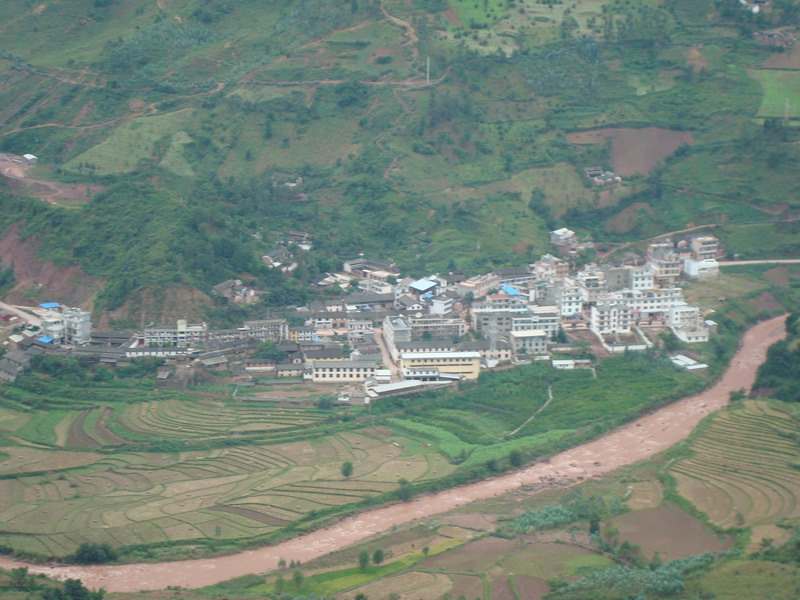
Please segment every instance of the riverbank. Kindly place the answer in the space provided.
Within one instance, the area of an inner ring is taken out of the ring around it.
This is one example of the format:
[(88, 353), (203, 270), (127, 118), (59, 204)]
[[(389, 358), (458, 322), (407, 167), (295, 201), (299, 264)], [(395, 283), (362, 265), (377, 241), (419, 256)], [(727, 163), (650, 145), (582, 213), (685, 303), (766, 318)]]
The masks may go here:
[(765, 359), (768, 347), (783, 336), (785, 315), (756, 324), (745, 333), (739, 350), (718, 382), (700, 394), (676, 402), (629, 423), (593, 441), (558, 454), (547, 463), (539, 463), (516, 472), (418, 498), (412, 501), (365, 512), (309, 534), (272, 546), (222, 557), (185, 561), (99, 566), (55, 566), (29, 565), (0, 557), (0, 567), (8, 569), (26, 565), (33, 572), (60, 578), (78, 578), (89, 588), (104, 588), (108, 591), (131, 591), (161, 589), (171, 586), (198, 588), (250, 573), (262, 573), (276, 568), (280, 558), (305, 562), (351, 545), (396, 526), (444, 512), (473, 501), (500, 495), (524, 485), (546, 487), (568, 485), (582, 479), (601, 476), (620, 467), (644, 460), (684, 439), (706, 415), (727, 405), (730, 392), (752, 386), (758, 367)]

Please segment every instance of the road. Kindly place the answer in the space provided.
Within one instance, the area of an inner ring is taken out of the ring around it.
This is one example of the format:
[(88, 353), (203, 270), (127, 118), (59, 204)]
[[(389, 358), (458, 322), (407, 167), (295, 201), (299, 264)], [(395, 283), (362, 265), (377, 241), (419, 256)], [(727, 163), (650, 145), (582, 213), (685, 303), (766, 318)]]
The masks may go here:
[(37, 327), (41, 325), (41, 321), (39, 318), (16, 307), (5, 303), (0, 301), (0, 309), (3, 309), (18, 316), (21, 319)]
[(749, 265), (774, 264), (800, 264), (800, 259), (767, 259), (765, 260), (749, 260), (727, 261), (719, 261), (718, 265), (722, 267), (726, 266)]
[(714, 386), (695, 396), (678, 401), (627, 424), (595, 440), (556, 455), (550, 461), (531, 465), (519, 471), (421, 497), (407, 503), (401, 503), (365, 512), (342, 520), (330, 526), (272, 546), (222, 557), (184, 561), (98, 566), (42, 566), (0, 558), (0, 568), (9, 569), (27, 565), (33, 573), (42, 573), (59, 578), (78, 578), (91, 588), (103, 588), (113, 592), (164, 589), (168, 586), (198, 588), (250, 573), (262, 573), (276, 569), (279, 559), (307, 561), (344, 548), (399, 525), (440, 514), (473, 501), (497, 496), (526, 485), (542, 490), (568, 486), (583, 478), (598, 477), (624, 466), (647, 459), (686, 438), (703, 418), (727, 404), (730, 392), (753, 386), (758, 366), (765, 360), (768, 347), (785, 336), (785, 315), (755, 325), (744, 334), (741, 346), (722, 377)]

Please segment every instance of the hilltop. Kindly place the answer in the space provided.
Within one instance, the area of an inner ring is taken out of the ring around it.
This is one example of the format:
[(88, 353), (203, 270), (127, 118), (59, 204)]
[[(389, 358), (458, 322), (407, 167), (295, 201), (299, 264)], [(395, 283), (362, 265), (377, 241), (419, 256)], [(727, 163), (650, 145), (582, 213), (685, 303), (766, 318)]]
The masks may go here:
[[(580, 0), (574, 2), (515, 0), (255, 1), (165, 0), (149, 3), (66, 0), (19, 4), (5, 0), (0, 3), (7, 18), (0, 32), (0, 151), (40, 157), (19, 178), (5, 173), (0, 199), (0, 245), (26, 251), (3, 255), (3, 266), (15, 265), (11, 298), (35, 299), (38, 292), (74, 298), (115, 324), (189, 316), (217, 318), (209, 293), (212, 285), (236, 276), (256, 283), (268, 305), (286, 305), (308, 299), (307, 281), (361, 252), (393, 259), (408, 274), (460, 269), (472, 272), (528, 262), (547, 248), (547, 231), (565, 225), (600, 242), (600, 248), (702, 224), (712, 224), (730, 251), (749, 258), (797, 251), (796, 127), (800, 97), (800, 50), (792, 45), (793, 32), (756, 36), (756, 32), (798, 24), (800, 16), (794, 2), (777, 0), (756, 16), (734, 1), (678, 0), (673, 2)], [(311, 232), (315, 244), (290, 277), (265, 267), (260, 260), (289, 229)], [(587, 166), (620, 174), (622, 182), (600, 187), (584, 175)], [(287, 189), (284, 177), (303, 183)]]

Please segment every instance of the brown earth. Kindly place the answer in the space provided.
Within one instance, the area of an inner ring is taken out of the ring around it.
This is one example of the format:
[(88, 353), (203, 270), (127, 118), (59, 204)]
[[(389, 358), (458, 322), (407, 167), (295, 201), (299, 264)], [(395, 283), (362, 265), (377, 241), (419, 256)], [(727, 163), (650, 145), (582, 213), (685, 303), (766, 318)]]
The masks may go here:
[(34, 573), (43, 573), (60, 579), (71, 578), (81, 579), (90, 588), (104, 588), (108, 591), (129, 591), (165, 588), (171, 586), (198, 588), (250, 573), (261, 573), (275, 569), (280, 558), (305, 562), (357, 543), (393, 527), (442, 513), (477, 500), (495, 497), (526, 486), (530, 493), (567, 487), (587, 478), (598, 478), (621, 467), (645, 460), (683, 440), (709, 414), (727, 405), (730, 392), (752, 387), (758, 366), (765, 360), (767, 348), (786, 335), (784, 315), (756, 324), (743, 335), (740, 348), (719, 381), (700, 394), (678, 401), (633, 421), (595, 440), (576, 447), (515, 472), (369, 511), (342, 520), (329, 526), (269, 547), (241, 552), (235, 555), (204, 559), (156, 563), (92, 566), (62, 566), (34, 565), (0, 557), (0, 568), (8, 569), (26, 566)]
[(499, 557), (512, 551), (516, 546), (516, 541), (490, 536), (443, 554), (428, 558), (421, 563), (420, 567), (427, 569), (439, 569), (459, 571), (472, 571), (481, 572), (497, 561)]
[(450, 592), (451, 597), (458, 598), (462, 596), (469, 599), (482, 598), (484, 591), (484, 585), (482, 580), (479, 576), (463, 575), (450, 575), (453, 582), (453, 587)]
[(13, 224), (0, 237), (0, 262), (5, 267), (14, 265), (14, 277), (17, 283), (6, 295), (6, 300), (11, 304), (30, 304), (24, 292), (33, 288), (41, 288), (41, 300), (47, 299), (60, 302), (67, 305), (78, 306), (91, 310), (97, 294), (104, 286), (104, 280), (89, 275), (76, 264), (61, 268), (50, 261), (44, 261), (37, 256), (38, 243), (33, 237), (21, 242), (19, 235), (19, 224)]
[(70, 425), (67, 436), (67, 445), (71, 447), (88, 447), (95, 448), (100, 446), (100, 444), (88, 436), (83, 429), (85, 422), (91, 412), (91, 408), (81, 412), (77, 419)]
[(623, 233), (628, 231), (636, 225), (639, 219), (638, 216), (639, 211), (644, 210), (652, 216), (655, 216), (652, 208), (647, 202), (637, 202), (628, 207), (612, 218), (605, 221), (605, 227), (613, 231)]
[(684, 56), (687, 60), (689, 66), (693, 67), (694, 72), (698, 72), (704, 69), (708, 69), (710, 65), (702, 52), (702, 45), (696, 45), (688, 49), (684, 52)]
[(110, 408), (104, 406), (102, 414), (95, 426), (94, 430), (97, 436), (106, 443), (112, 445), (125, 443), (127, 441), (122, 438), (108, 429), (106, 422), (113, 412)]
[(765, 60), (762, 66), (767, 68), (786, 69), (800, 69), (800, 44), (796, 44), (790, 51), (780, 52), (775, 53)]
[(653, 127), (645, 128), (607, 128), (595, 130), (567, 133), (567, 140), (575, 144), (602, 144), (611, 139), (612, 166), (615, 172), (623, 177), (649, 173), (658, 163), (672, 154), (682, 145), (695, 143), (691, 132), (671, 130)]
[(783, 266), (777, 266), (764, 272), (763, 276), (774, 283), (785, 286), (789, 284), (789, 271), (787, 267)]
[(635, 511), (614, 518), (613, 523), (619, 530), (619, 538), (640, 546), (643, 557), (649, 560), (656, 551), (664, 561), (668, 561), (709, 552), (721, 552), (730, 548), (735, 540), (733, 536), (727, 536), (720, 538), (704, 529), (700, 522), (675, 506), (670, 504), (657, 507)]
[(760, 311), (767, 312), (773, 312), (781, 309), (781, 305), (770, 292), (766, 291), (757, 297), (749, 300), (748, 302), (750, 303)]
[(205, 314), (205, 308), (212, 304), (212, 299), (201, 291), (183, 286), (177, 286), (161, 289), (148, 289), (137, 292), (131, 297), (119, 308), (101, 315), (97, 323), (98, 327), (108, 327), (113, 320), (134, 320), (138, 323), (144, 314), (149, 321), (159, 324), (166, 324), (173, 323), (178, 319), (186, 318), (190, 320), (201, 319)]
[(504, 574), (496, 578), (491, 583), (491, 600), (515, 600), (516, 596), (511, 588), (509, 577)]
[(84, 184), (69, 184), (35, 179), (28, 176), (27, 171), (21, 164), (9, 161), (0, 162), (0, 181), (13, 190), (23, 194), (44, 200), (52, 204), (59, 205), (65, 202), (86, 202), (105, 189), (101, 186)]
[(286, 525), (287, 522), (265, 514), (252, 509), (234, 506), (217, 505), (210, 508), (214, 510), (236, 514), (263, 523), (271, 525), (280, 526)]
[(518, 574), (514, 576), (516, 589), (520, 600), (541, 600), (550, 591), (550, 586), (545, 580), (527, 575)]

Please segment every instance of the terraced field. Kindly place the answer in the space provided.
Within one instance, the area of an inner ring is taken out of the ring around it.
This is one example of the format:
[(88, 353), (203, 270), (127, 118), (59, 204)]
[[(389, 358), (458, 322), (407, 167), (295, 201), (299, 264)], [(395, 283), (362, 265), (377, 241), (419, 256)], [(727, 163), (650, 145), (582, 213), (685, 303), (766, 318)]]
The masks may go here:
[[(0, 431), (6, 444), (0, 450), (0, 522), (4, 545), (45, 556), (65, 556), (83, 542), (108, 543), (115, 547), (146, 546), (171, 542), (216, 541), (228, 543), (267, 535), (328, 509), (355, 503), (397, 489), (402, 478), (411, 482), (443, 477), (456, 468), (434, 449), (386, 428), (347, 430), (340, 426), (322, 429), (333, 413), (312, 409), (283, 408), (261, 403), (223, 401), (217, 393), (198, 400), (174, 395), (158, 400), (105, 404), (71, 410), (1, 409)], [(347, 479), (341, 475), (343, 461), (353, 462), (353, 473)]]
[(216, 436), (239, 433), (264, 433), (293, 430), (320, 422), (328, 416), (325, 412), (302, 409), (278, 408), (267, 405), (247, 404), (235, 404), (212, 401), (189, 401), (173, 399), (165, 401), (152, 401), (135, 404), (128, 407), (118, 415), (115, 432), (124, 437), (150, 436), (165, 439), (179, 439)]
[[(310, 513), (356, 502), (398, 488), (400, 478), (415, 481), (441, 477), (454, 469), (441, 456), (423, 448), (421, 444), (381, 432), (380, 438), (366, 430), (359, 433), (348, 432), (311, 440), (265, 446), (253, 445), (193, 452), (149, 453), (119, 452), (102, 456), (96, 453), (14, 448), (8, 459), (0, 464), (1, 472), (24, 472), (20, 477), (0, 480), (0, 521), (5, 532), (4, 542), (16, 548), (49, 556), (63, 556), (83, 541), (106, 542), (117, 547), (164, 542), (206, 539), (231, 540), (261, 536), (302, 519)], [(356, 466), (353, 475), (346, 479), (341, 476), (341, 463), (347, 459)], [(73, 423), (79, 422), (86, 413), (82, 413)]]
[(688, 499), (700, 510), (707, 514), (711, 522), (722, 527), (731, 527), (749, 525), (760, 527), (772, 525), (800, 516), (800, 508), (797, 500), (800, 495), (800, 472), (794, 466), (800, 456), (800, 447), (797, 441), (800, 434), (800, 424), (788, 414), (764, 401), (749, 401), (714, 417), (712, 422), (692, 443), (693, 456), (676, 463), (669, 471), (676, 479), (678, 492)]

